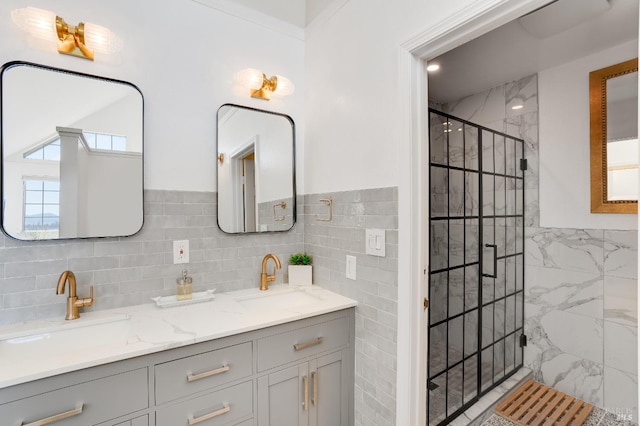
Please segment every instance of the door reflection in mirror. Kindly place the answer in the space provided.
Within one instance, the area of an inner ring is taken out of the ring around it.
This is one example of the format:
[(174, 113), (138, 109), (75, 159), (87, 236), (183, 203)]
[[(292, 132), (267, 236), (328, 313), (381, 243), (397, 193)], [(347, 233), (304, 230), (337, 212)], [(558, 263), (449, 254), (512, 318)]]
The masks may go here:
[(218, 196), (218, 224), (221, 230), (228, 233), (243, 233), (285, 231), (292, 228), (296, 220), (295, 191), (294, 139), (294, 125), (292, 119), (286, 115), (234, 105), (225, 104), (218, 111), (217, 174)]

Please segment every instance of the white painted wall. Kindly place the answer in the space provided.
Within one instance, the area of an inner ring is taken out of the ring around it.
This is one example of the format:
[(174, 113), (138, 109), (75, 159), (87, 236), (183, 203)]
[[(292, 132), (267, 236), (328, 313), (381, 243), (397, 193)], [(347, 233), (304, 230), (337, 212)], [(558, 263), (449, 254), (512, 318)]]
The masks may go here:
[(635, 41), (540, 72), (538, 81), (539, 89), (540, 187), (540, 226), (545, 227), (599, 229), (638, 229), (638, 215), (626, 214), (590, 214), (589, 92), (589, 72), (633, 58), (638, 56), (638, 43)]
[[(413, 0), (401, 0), (390, 2), (363, 0), (351, 0), (332, 15), (319, 17), (306, 31), (306, 83), (307, 91), (305, 113), (309, 118), (305, 133), (305, 193), (312, 193), (396, 186), (399, 182), (399, 151), (402, 147), (399, 111), (400, 107), (400, 78), (408, 79), (405, 75), (400, 76), (398, 62), (402, 44), (421, 32), (429, 29), (445, 18), (478, 1), (470, 0), (452, 0), (438, 3)], [(485, 1), (485, 9), (492, 5)]]
[[(59, 0), (54, 3), (44, 0), (8, 0), (0, 2), (0, 64), (19, 59), (131, 82), (140, 88), (145, 100), (145, 187), (151, 189), (215, 191), (215, 144), (216, 112), (220, 105), (230, 102), (285, 113), (292, 117), (300, 130), (304, 124), (303, 104), (304, 94), (304, 41), (276, 30), (240, 19), (193, 1), (169, 0), (154, 2), (152, 8), (145, 2), (89, 0), (85, 1)], [(10, 19), (10, 10), (29, 6), (38, 7), (54, 11), (70, 23), (88, 21), (108, 27), (123, 39), (124, 51), (110, 57), (97, 55), (94, 62), (58, 54), (55, 49), (29, 39)], [(293, 95), (268, 102), (249, 98), (247, 91), (235, 85), (233, 77), (236, 72), (247, 67), (258, 68), (270, 75), (279, 74), (288, 77), (297, 87)], [(303, 138), (301, 133), (297, 135), (299, 151), (302, 156)], [(303, 176), (301, 156), (298, 176)], [(301, 178), (297, 184), (303, 188)]]

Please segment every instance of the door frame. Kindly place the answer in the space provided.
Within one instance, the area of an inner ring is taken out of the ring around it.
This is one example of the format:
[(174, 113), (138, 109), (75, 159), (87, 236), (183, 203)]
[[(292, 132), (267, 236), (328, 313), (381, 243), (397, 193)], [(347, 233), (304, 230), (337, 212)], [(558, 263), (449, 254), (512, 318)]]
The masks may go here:
[(398, 309), (396, 425), (426, 426), (426, 387), (427, 383), (426, 370), (428, 317), (422, 301), (428, 296), (428, 218), (429, 204), (428, 195), (429, 181), (427, 113), (428, 109), (428, 81), (425, 62), (547, 4), (552, 0), (475, 0), (461, 10), (419, 33), (401, 45), (398, 54), (398, 82), (399, 104), (397, 120), (400, 126), (398, 146), (399, 152), (398, 217), (399, 222), (398, 261)]

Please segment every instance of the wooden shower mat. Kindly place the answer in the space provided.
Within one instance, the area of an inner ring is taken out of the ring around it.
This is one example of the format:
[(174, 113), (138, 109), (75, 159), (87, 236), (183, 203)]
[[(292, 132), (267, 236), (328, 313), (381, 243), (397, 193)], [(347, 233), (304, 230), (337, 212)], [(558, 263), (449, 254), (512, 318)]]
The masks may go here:
[(530, 379), (496, 407), (496, 413), (520, 426), (581, 426), (592, 411), (593, 406), (589, 404)]

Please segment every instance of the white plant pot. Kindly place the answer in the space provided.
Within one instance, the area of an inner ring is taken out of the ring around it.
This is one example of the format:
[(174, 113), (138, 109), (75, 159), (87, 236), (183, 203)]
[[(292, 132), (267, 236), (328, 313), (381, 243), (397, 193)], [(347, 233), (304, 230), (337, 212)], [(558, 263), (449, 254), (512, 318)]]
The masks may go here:
[(312, 285), (312, 265), (288, 265), (288, 281), (290, 285)]

